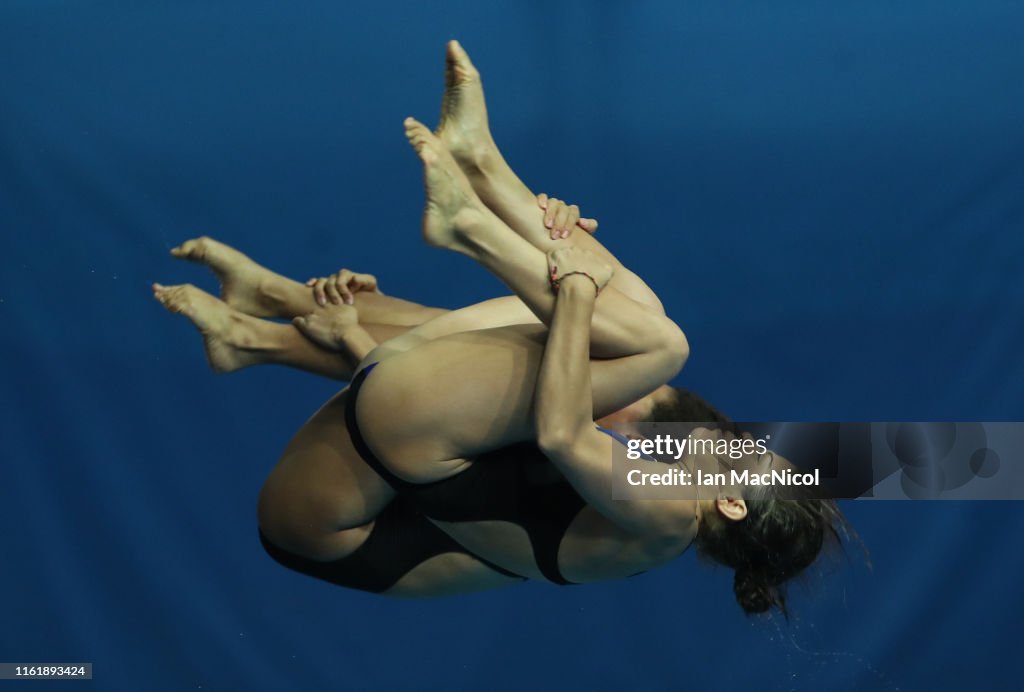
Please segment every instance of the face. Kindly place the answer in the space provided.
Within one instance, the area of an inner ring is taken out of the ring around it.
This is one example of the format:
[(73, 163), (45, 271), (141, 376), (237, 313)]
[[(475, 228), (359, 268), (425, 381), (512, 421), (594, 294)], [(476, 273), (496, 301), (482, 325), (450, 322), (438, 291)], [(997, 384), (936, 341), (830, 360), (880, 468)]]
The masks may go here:
[[(728, 473), (733, 470), (740, 472), (745, 471), (760, 474), (795, 468), (787, 458), (769, 450), (763, 454), (753, 453), (734, 458), (727, 453), (708, 455), (695, 455), (693, 459), (694, 467), (699, 469), (704, 473)], [(746, 517), (747, 510), (742, 487), (733, 486), (720, 489), (715, 504), (718, 514), (727, 520), (738, 521)], [(733, 440), (737, 437), (730, 432), (700, 428), (694, 429), (692, 435), (715, 441), (720, 439)], [(749, 433), (743, 436), (750, 439)]]

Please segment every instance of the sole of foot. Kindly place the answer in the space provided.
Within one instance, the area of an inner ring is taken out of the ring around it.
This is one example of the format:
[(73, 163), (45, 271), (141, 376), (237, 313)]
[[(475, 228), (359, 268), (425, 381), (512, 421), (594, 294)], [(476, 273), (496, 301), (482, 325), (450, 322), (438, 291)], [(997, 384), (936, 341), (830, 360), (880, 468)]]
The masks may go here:
[(461, 241), (483, 217), (483, 205), (473, 191), (471, 184), (441, 140), (424, 125), (411, 117), (404, 121), (406, 137), (423, 163), (426, 198), (426, 206), (422, 225), (424, 240), (432, 246), (458, 250), (462, 247)]

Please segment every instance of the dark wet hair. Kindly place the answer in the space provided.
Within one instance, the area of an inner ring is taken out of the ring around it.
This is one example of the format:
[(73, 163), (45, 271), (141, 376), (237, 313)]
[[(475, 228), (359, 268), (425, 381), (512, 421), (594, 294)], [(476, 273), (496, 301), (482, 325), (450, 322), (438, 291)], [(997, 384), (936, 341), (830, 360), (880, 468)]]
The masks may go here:
[[(835, 502), (827, 499), (793, 496), (793, 488), (787, 488), (787, 499), (779, 498), (773, 486), (751, 486), (743, 491), (748, 514), (741, 521), (721, 520), (702, 521), (696, 542), (699, 555), (735, 570), (734, 591), (737, 601), (747, 614), (763, 613), (776, 607), (787, 616), (785, 584), (813, 563), (826, 545), (842, 546), (842, 538), (853, 535)], [(726, 416), (702, 398), (684, 389), (674, 388), (676, 394), (655, 405), (646, 420), (650, 422), (677, 422), (716, 423), (722, 428), (739, 434), (735, 424)]]
[(708, 402), (694, 393), (682, 388), (673, 387), (671, 395), (665, 397), (653, 406), (651, 413), (643, 421), (648, 422), (685, 422), (702, 423), (713, 422), (725, 429), (736, 432), (735, 427), (731, 420)]
[(744, 494), (747, 516), (739, 521), (723, 520), (702, 522), (697, 540), (699, 554), (735, 570), (733, 587), (737, 601), (747, 614), (763, 613), (775, 607), (787, 616), (785, 584), (801, 573), (816, 560), (826, 543), (838, 547), (842, 544), (842, 536), (848, 534), (847, 523), (833, 500), (813, 498), (792, 498), (792, 489), (787, 489), (787, 499), (778, 498), (772, 486), (746, 487)]

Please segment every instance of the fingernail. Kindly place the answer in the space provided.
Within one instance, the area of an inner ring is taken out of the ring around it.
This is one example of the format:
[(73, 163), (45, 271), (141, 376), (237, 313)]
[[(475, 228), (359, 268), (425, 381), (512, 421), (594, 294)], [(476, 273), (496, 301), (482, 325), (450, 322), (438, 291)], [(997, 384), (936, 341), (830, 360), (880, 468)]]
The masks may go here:
[(354, 299), (351, 297), (347, 297), (344, 302), (348, 305), (352, 305), (354, 303)]

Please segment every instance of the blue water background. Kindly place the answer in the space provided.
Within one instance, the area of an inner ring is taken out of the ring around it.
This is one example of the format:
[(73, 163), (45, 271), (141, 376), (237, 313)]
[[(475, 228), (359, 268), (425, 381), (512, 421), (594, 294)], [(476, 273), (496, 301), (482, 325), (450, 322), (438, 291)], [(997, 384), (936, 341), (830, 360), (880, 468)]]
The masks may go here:
[[(67, 2), (8, 0), (0, 5), (0, 440), (0, 661), (93, 661), (95, 680), (66, 686), (102, 690), (480, 690), (560, 689), (955, 690), (1015, 687), (1019, 673), (1023, 513), (1020, 503), (853, 503), (845, 509), (871, 551), (873, 571), (857, 561), (795, 592), (793, 622), (746, 620), (733, 602), (730, 573), (697, 564), (693, 557), (629, 581), (573, 588), (534, 584), (500, 592), (425, 602), (391, 601), (322, 584), (282, 569), (262, 553), (254, 529), (258, 487), (289, 437), (337, 385), (274, 367), (217, 378), (208, 372), (196, 333), (150, 299), (149, 282), (215, 284), (206, 272), (171, 261), (166, 251), (184, 238), (205, 232), (238, 246), (278, 271), (303, 279), (345, 266), (374, 272), (387, 292), (453, 308), (502, 290), (480, 269), (419, 242), (420, 171), (402, 136), (402, 117), (437, 118), (444, 40), (459, 37), (485, 75), (495, 134), (513, 166), (532, 187), (573, 201), (601, 221), (601, 238), (652, 285), (689, 336), (693, 355), (679, 379), (740, 420), (1024, 420), (1024, 193), (1024, 5), (1020, 2), (388, 2)], [(3, 689), (45, 689), (46, 683), (6, 683)]]

